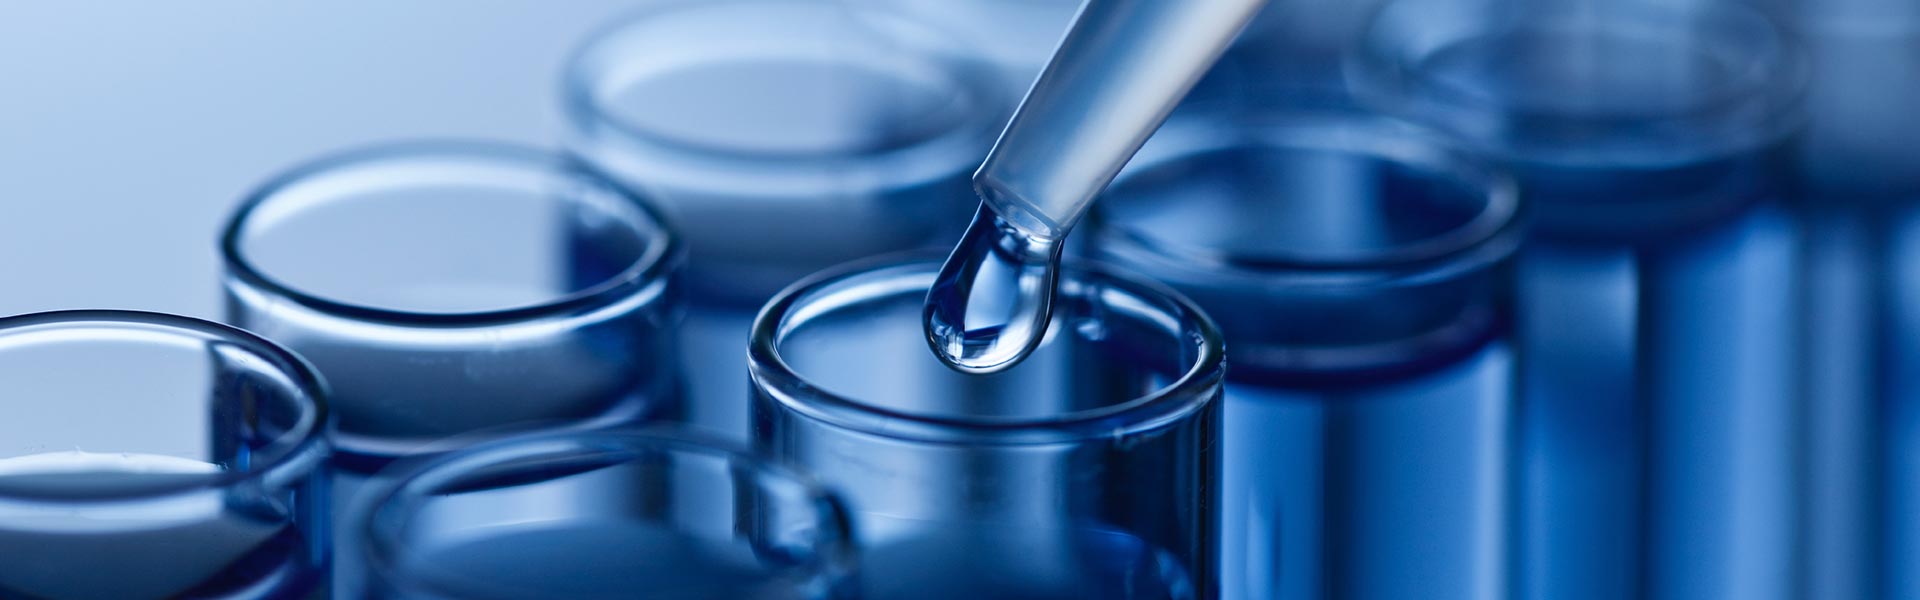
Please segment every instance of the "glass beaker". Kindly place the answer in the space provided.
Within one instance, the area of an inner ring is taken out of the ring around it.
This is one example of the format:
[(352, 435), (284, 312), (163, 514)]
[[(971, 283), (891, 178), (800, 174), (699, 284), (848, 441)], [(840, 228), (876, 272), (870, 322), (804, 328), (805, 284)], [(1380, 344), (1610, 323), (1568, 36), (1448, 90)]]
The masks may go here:
[(244, 331), (196, 319), (146, 312), (91, 310), (51, 312), (0, 318), (0, 378), (10, 389), (0, 402), (0, 596), (11, 598), (109, 599), (128, 598), (304, 598), (324, 587), (330, 554), (326, 487), (329, 419), (324, 383), (304, 361), (278, 346)]
[(1523, 361), (1519, 597), (1564, 599), (1737, 597), (1760, 600), (1791, 597), (1802, 556), (1799, 407), (1801, 384), (1801, 227), (1787, 210), (1786, 141), (1802, 125), (1803, 57), (1795, 42), (1765, 15), (1741, 1), (1396, 0), (1375, 17), (1352, 70), (1360, 96), (1386, 110), (1441, 129), (1514, 173), (1535, 217), (1534, 234), (1516, 262), (1516, 325)]
[(1223, 595), (1249, 600), (1437, 598), (1502, 599), (1507, 579), (1511, 453), (1517, 389), (1505, 270), (1522, 236), (1520, 204), (1512, 180), (1424, 131), (1378, 117), (1349, 113), (1275, 113), (1246, 115), (1196, 115), (1163, 126), (1152, 152), (1117, 179), (1092, 217), (1088, 244), (1094, 256), (1165, 282), (1192, 298), (1220, 323), (1232, 364), (1223, 407)]
[(675, 2), (649, 9), (594, 36), (578, 49), (565, 69), (563, 99), (569, 122), (568, 148), (610, 178), (660, 203), (689, 242), (690, 309), (684, 336), (690, 386), (689, 423), (744, 441), (747, 427), (746, 374), (742, 351), (755, 310), (786, 284), (833, 264), (891, 251), (952, 246), (977, 200), (967, 179), (1003, 125), (1010, 104), (992, 69), (974, 60), (935, 26), (874, 6), (758, 0)]
[(753, 379), (755, 439), (762, 451), (804, 466), (847, 499), (866, 557), (862, 590), (867, 598), (1214, 598), (1219, 492), (1218, 399), (1223, 371), (1221, 341), (1211, 322), (1188, 301), (1157, 285), (1074, 265), (1065, 270), (1052, 327), (1041, 348), (1015, 368), (991, 375), (966, 375), (946, 368), (927, 349), (919, 314), (940, 265), (936, 256), (921, 260), (850, 265), (797, 284), (768, 305), (756, 321), (750, 358)]
[[(292, 170), (254, 192), (230, 221), (223, 239), (228, 320), (297, 350), (323, 372), (334, 389), (337, 507), (345, 507), (368, 479), (390, 462), (446, 438), (484, 431), (499, 434), (532, 429), (591, 429), (674, 416), (681, 401), (675, 334), (682, 310), (678, 278), (682, 243), (650, 205), (555, 154), (495, 144), (434, 142), (390, 145), (340, 154)], [(359, 571), (344, 554), (335, 570), (337, 584), (351, 581)], [(351, 543), (353, 531), (340, 529), (341, 543)]]

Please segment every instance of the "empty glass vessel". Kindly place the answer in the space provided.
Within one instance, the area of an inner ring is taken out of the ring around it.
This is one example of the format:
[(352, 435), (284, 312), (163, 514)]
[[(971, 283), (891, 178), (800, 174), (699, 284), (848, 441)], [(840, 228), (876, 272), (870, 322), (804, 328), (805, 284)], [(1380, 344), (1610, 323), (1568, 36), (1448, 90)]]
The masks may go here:
[[(451, 436), (539, 429), (587, 430), (671, 416), (680, 404), (675, 332), (682, 310), (676, 278), (683, 259), (679, 240), (647, 203), (553, 154), (510, 146), (470, 143), (396, 144), (341, 154), (297, 168), (256, 190), (230, 221), (223, 240), (229, 322), (277, 340), (310, 359), (332, 384), (339, 429), (336, 435), (336, 505), (345, 507), (368, 478), (392, 460)], [(335, 575), (344, 583), (359, 573), (344, 554)], [(342, 529), (341, 543), (350, 543), (354, 531)]]
[(1744, 1), (1398, 0), (1387, 5), (1372, 22), (1352, 71), (1363, 99), (1446, 132), (1515, 174), (1537, 225), (1516, 262), (1517, 320), (1524, 394), (1520, 449), (1519, 598), (1558, 599), (1792, 598), (1805, 549), (1799, 422), (1803, 336), (1799, 271), (1802, 231), (1785, 206), (1785, 140), (1802, 126), (1803, 54), (1775, 23)]
[(1381, 599), (1502, 599), (1507, 588), (1511, 440), (1517, 389), (1505, 271), (1522, 234), (1518, 197), (1512, 180), (1418, 129), (1379, 118), (1344, 113), (1199, 114), (1168, 123), (1095, 209), (1088, 243), (1096, 257), (1166, 282), (1195, 300), (1221, 324), (1232, 366), (1223, 409), (1223, 595), (1246, 600)]
[(392, 483), (372, 491), (353, 515), (359, 543), (350, 549), (367, 568), (366, 586), (354, 598), (426, 600), (516, 600), (528, 598), (702, 600), (824, 600), (850, 598), (856, 553), (840, 502), (804, 475), (714, 442), (661, 431), (612, 430), (530, 436), (477, 445), (413, 464), (398, 462)]
[(193, 318), (131, 311), (64, 311), (0, 318), (0, 377), (9, 391), (0, 398), (0, 597), (78, 600), (145, 598), (262, 599), (308, 597), (324, 585), (330, 553), (326, 488), (329, 422), (324, 384), (305, 362), (282, 348), (246, 332)]
[(753, 314), (776, 291), (802, 276), (841, 262), (896, 250), (952, 246), (977, 200), (967, 179), (999, 131), (1011, 104), (992, 67), (971, 58), (961, 45), (943, 36), (938, 23), (924, 23), (877, 5), (767, 0), (667, 2), (593, 35), (573, 56), (564, 73), (569, 150), (626, 187), (661, 203), (689, 242), (691, 299), (684, 346), (690, 384), (689, 423), (744, 441), (747, 428), (745, 344)]
[(845, 495), (864, 553), (862, 593), (868, 599), (1051, 598), (1169, 599), (1215, 597), (1220, 455), (1218, 399), (1223, 371), (1221, 341), (1211, 322), (1188, 301), (1157, 285), (1071, 265), (1062, 277), (1054, 320), (1043, 346), (1019, 366), (991, 375), (967, 375), (948, 369), (926, 350), (919, 314), (940, 265), (931, 255), (922, 260), (854, 264), (811, 278), (777, 297), (756, 320), (750, 357), (754, 388), (754, 431), (759, 449), (813, 470), (825, 484)]

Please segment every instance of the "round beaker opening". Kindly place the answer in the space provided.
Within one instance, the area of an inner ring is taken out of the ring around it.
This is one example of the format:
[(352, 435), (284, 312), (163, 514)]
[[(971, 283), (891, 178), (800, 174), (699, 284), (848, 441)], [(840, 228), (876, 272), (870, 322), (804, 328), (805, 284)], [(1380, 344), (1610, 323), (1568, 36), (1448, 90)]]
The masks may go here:
[(1097, 212), (1100, 243), (1138, 244), (1172, 259), (1219, 269), (1243, 269), (1277, 277), (1341, 271), (1392, 270), (1461, 253), (1509, 231), (1518, 217), (1519, 201), (1509, 179), (1411, 130), (1381, 122), (1346, 119), (1301, 119), (1250, 126), (1223, 137), (1196, 136), (1189, 147), (1166, 150), (1161, 156), (1131, 168), (1109, 189)]
[(1769, 143), (1799, 125), (1794, 113), (1804, 81), (1803, 58), (1767, 16), (1740, 3), (1552, 2), (1520, 11), (1496, 1), (1446, 5), (1425, 0), (1398, 0), (1380, 12), (1367, 33), (1353, 72), (1361, 94), (1483, 144), (1505, 159), (1528, 162), (1649, 166), (1681, 164)]
[(994, 101), (943, 48), (928, 45), (941, 37), (928, 28), (881, 11), (830, 4), (750, 1), (687, 4), (650, 12), (598, 36), (580, 50), (569, 69), (567, 87), (579, 118), (603, 121), (633, 137), (704, 152), (732, 155), (811, 160), (880, 154), (919, 144), (970, 124)]
[(424, 144), (395, 146), (346, 154), (309, 165), (258, 190), (232, 219), (223, 244), (231, 270), (285, 296), (324, 308), (392, 316), (485, 316), (513, 311), (554, 309), (589, 303), (662, 276), (674, 253), (675, 237), (646, 206), (606, 183), (541, 152), (481, 144)]
[(236, 329), (187, 317), (128, 311), (64, 311), (0, 318), (0, 378), (10, 389), (0, 404), (0, 498), (80, 499), (137, 497), (228, 485), (270, 471), (322, 441), (326, 421), (323, 385), (306, 364), (278, 346)]
[(959, 437), (1029, 441), (1115, 435), (1163, 425), (1199, 409), (1216, 394), (1222, 367), (1221, 345), (1214, 325), (1187, 300), (1159, 286), (1073, 265), (1062, 274), (1052, 322), (1040, 347), (1020, 365), (992, 375), (970, 375), (950, 370), (930, 353), (920, 317), (926, 295), (940, 265), (936, 260), (876, 266), (855, 265), (796, 284), (767, 307), (756, 321), (750, 359), (759, 391), (801, 413), (874, 433), (947, 439)]
[(613, 431), (502, 440), (449, 454), (404, 471), (397, 483), (370, 496), (371, 502), (358, 516), (369, 570), (388, 591), (463, 598), (630, 598), (637, 590), (661, 598), (826, 598), (851, 572), (853, 557), (851, 534), (838, 501), (806, 477), (712, 442), (668, 433)]

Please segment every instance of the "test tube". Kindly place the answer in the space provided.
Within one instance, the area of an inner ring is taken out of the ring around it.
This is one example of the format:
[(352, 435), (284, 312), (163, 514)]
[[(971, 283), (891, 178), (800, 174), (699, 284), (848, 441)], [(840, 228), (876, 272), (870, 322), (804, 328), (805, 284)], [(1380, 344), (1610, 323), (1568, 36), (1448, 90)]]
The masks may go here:
[[(443, 438), (531, 429), (592, 429), (661, 418), (678, 409), (681, 382), (674, 362), (675, 328), (682, 309), (675, 280), (681, 261), (680, 241), (648, 204), (554, 154), (506, 145), (426, 141), (352, 151), (297, 168), (256, 190), (231, 219), (223, 241), (229, 321), (284, 344), (311, 360), (334, 387), (337, 507), (346, 507), (361, 487), (391, 460), (425, 450)], [(335, 572), (343, 580), (358, 576), (356, 566), (343, 562)]]
[(371, 492), (353, 518), (360, 542), (351, 549), (368, 568), (367, 586), (352, 597), (379, 600), (516, 600), (526, 598), (704, 600), (824, 600), (849, 598), (855, 558), (852, 537), (840, 502), (803, 474), (702, 438), (648, 429), (535, 435), (486, 443), (413, 464), (399, 463), (394, 482)]
[(1916, 461), (1915, 366), (1920, 365), (1919, 316), (1913, 311), (1920, 285), (1913, 276), (1920, 231), (1920, 154), (1913, 153), (1911, 141), (1920, 138), (1920, 123), (1909, 115), (1920, 101), (1920, 4), (1902, 0), (1779, 1), (1812, 62), (1807, 93), (1808, 127), (1795, 145), (1801, 198), (1797, 206), (1807, 225), (1807, 314), (1819, 317), (1809, 324), (1807, 383), (1809, 572), (1803, 579), (1803, 597), (1839, 600), (1920, 597), (1920, 521), (1913, 516), (1920, 501), (1920, 461)]
[(564, 72), (569, 150), (626, 187), (660, 202), (689, 241), (690, 311), (684, 329), (690, 391), (687, 422), (744, 442), (747, 436), (746, 373), (743, 351), (754, 312), (779, 289), (805, 275), (845, 261), (899, 250), (951, 246), (977, 202), (968, 179), (998, 132), (1011, 103), (992, 68), (972, 57), (937, 27), (874, 5), (767, 0), (716, 0), (655, 6), (594, 36), (576, 51)]
[(936, 23), (964, 42), (985, 61), (999, 71), (1008, 90), (1026, 90), (1045, 66), (1063, 37), (1082, 1), (1078, 0), (972, 0), (964, 2), (945, 0), (854, 0), (868, 5), (892, 5), (929, 23)]
[(0, 597), (81, 600), (135, 598), (219, 598), (250, 599), (306, 597), (323, 586), (330, 555), (326, 490), (329, 417), (324, 383), (305, 361), (250, 333), (197, 319), (146, 312), (90, 310), (51, 312), (0, 318), (0, 379), (9, 389), (0, 401)]
[(1224, 396), (1223, 597), (1251, 600), (1442, 598), (1506, 598), (1510, 442), (1517, 390), (1505, 271), (1522, 233), (1518, 196), (1512, 180), (1420, 130), (1370, 115), (1274, 112), (1248, 115), (1193, 115), (1168, 123), (1109, 191), (1091, 218), (1093, 256), (1173, 285), (1220, 321), (1232, 367)]
[(1451, 1), (1397, 0), (1375, 17), (1352, 70), (1363, 98), (1395, 113), (1435, 126), (1496, 159), (1516, 175), (1538, 226), (1516, 265), (1523, 394), (1518, 598), (1568, 600), (1628, 598), (1792, 598), (1804, 556), (1798, 396), (1801, 384), (1801, 230), (1785, 206), (1785, 142), (1800, 126), (1804, 68), (1800, 51), (1772, 20), (1744, 2)]
[(866, 560), (861, 591), (867, 599), (1057, 598), (1162, 599), (1219, 597), (1215, 580), (1220, 458), (1218, 399), (1223, 371), (1221, 340), (1211, 322), (1192, 303), (1155, 284), (1075, 265), (1063, 274), (1058, 307), (1046, 342), (1020, 366), (992, 375), (966, 375), (949, 369), (926, 352), (918, 314), (940, 267), (937, 254), (909, 260), (850, 265), (795, 284), (766, 307), (756, 321), (750, 355), (754, 392), (754, 438), (761, 451), (807, 468), (846, 497)]

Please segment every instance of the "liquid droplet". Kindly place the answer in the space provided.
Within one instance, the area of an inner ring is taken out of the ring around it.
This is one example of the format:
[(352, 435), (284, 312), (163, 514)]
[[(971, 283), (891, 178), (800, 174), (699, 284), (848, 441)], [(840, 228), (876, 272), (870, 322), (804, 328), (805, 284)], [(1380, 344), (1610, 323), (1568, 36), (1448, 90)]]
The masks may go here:
[(1063, 243), (1058, 239), (1049, 239), (1024, 232), (983, 204), (931, 287), (923, 315), (927, 338), (935, 355), (950, 368), (970, 374), (994, 373), (1016, 365), (1038, 346), (1048, 326)]

